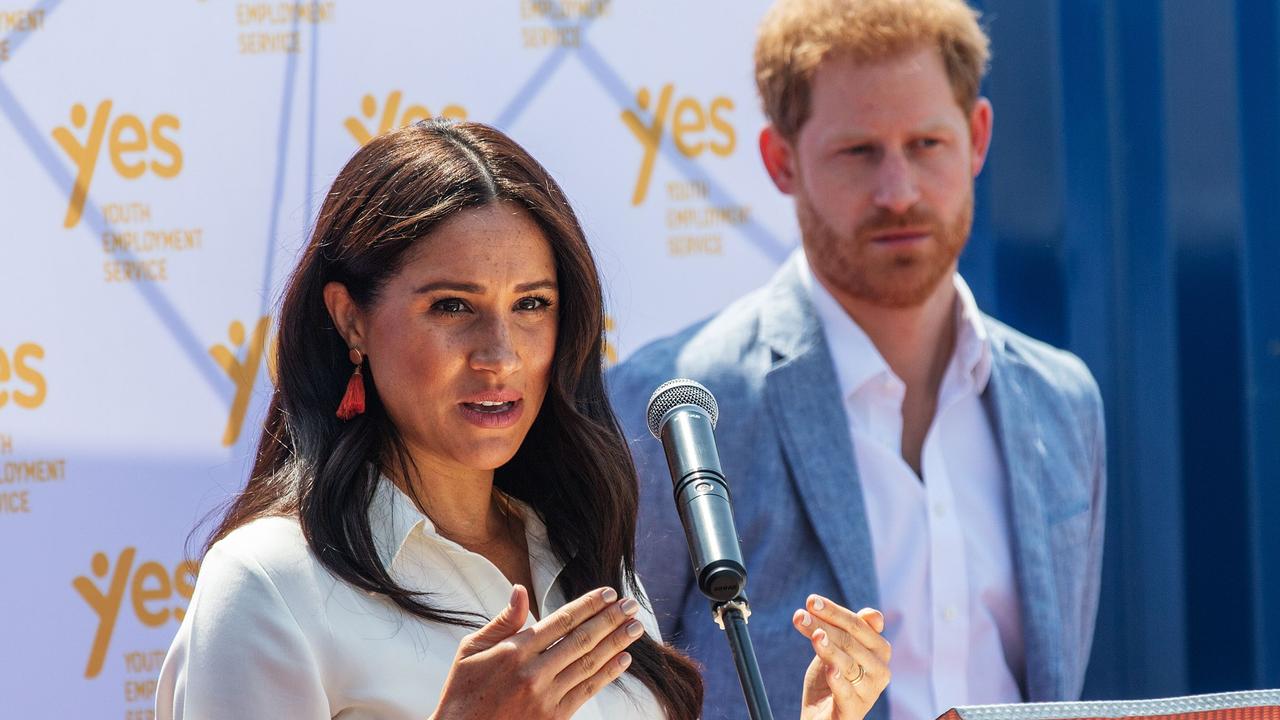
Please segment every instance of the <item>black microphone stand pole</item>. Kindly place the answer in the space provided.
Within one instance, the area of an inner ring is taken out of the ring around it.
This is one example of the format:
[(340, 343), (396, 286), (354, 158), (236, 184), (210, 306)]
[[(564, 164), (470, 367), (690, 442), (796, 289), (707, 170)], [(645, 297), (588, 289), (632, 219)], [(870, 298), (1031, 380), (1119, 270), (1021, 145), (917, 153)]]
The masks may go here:
[(747, 626), (750, 611), (747, 597), (743, 593), (733, 600), (726, 602), (712, 600), (711, 604), (715, 621), (725, 631), (735, 663), (750, 717), (754, 720), (774, 720)]

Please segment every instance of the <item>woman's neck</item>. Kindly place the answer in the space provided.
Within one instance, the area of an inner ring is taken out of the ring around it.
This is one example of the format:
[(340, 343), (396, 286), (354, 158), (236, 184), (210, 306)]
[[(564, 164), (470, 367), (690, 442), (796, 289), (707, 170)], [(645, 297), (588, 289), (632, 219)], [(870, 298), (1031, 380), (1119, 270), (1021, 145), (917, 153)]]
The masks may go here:
[(463, 546), (476, 552), (495, 543), (508, 542), (513, 535), (512, 523), (518, 523), (506, 499), (494, 487), (494, 472), (442, 467), (428, 458), (415, 458), (413, 468), (416, 472), (413, 478), (404, 478), (388, 473), (396, 485), (418, 504), (420, 510), (429, 517), (439, 534)]
[(413, 479), (407, 480), (391, 472), (385, 472), (399, 488), (416, 501), (420, 510), (429, 517), (438, 534), (487, 559), (514, 584), (520, 583), (530, 590), (530, 608), (535, 617), (540, 617), (538, 605), (533, 594), (533, 581), (522, 517), (508, 498), (494, 487), (492, 471), (451, 471), (427, 460), (415, 459)]

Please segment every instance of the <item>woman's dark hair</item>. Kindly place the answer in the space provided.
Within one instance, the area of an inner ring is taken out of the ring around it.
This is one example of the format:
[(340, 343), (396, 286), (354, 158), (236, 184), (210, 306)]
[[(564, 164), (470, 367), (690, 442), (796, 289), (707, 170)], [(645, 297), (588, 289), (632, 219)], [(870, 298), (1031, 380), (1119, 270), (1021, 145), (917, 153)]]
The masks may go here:
[[(380, 477), (374, 468), (411, 478), (411, 460), (375, 389), (372, 368), (366, 365), (366, 412), (344, 423), (334, 415), (352, 370), (345, 342), (337, 332), (323, 300), (323, 287), (332, 280), (343, 284), (359, 307), (370, 307), (389, 278), (397, 273), (411, 248), (445, 220), (495, 202), (509, 202), (527, 211), (550, 243), (556, 264), (560, 311), (552, 377), (540, 411), (516, 456), (495, 471), (495, 485), (503, 492), (528, 504), (544, 521), (552, 548), (566, 564), (557, 581), (570, 599), (602, 585), (640, 595), (633, 568), (638, 486), (634, 465), (604, 389), (602, 349), (604, 325), (602, 296), (597, 271), (581, 226), (556, 181), (523, 148), (497, 130), (476, 122), (424, 121), (375, 138), (356, 153), (337, 176), (321, 208), (311, 239), (290, 279), (280, 311), (276, 359), (277, 379), (250, 480), (233, 502), (204, 549), (254, 518), (296, 514), (312, 552), (332, 574), (360, 590), (381, 594), (407, 612), (427, 620), (476, 627), (477, 615), (431, 604), (429, 596), (398, 586), (381, 562), (373, 540), (368, 513)], [(634, 661), (628, 670), (652, 690), (672, 720), (694, 719), (701, 708), (702, 684), (696, 667), (684, 656), (644, 635), (628, 649)]]

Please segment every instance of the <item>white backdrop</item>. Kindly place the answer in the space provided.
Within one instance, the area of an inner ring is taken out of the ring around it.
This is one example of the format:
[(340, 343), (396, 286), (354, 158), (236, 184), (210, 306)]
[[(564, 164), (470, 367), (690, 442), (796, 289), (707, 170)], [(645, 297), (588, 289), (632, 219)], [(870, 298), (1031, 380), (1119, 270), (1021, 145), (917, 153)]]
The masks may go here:
[(223, 0), (48, 0), (37, 4), (0, 0), (0, 519), (0, 716), (7, 718), (150, 718), (158, 667), (192, 591), (196, 567), (185, 562), (187, 536), (203, 516), (243, 484), (270, 388), (263, 349), (270, 343), (273, 307), (328, 183), (359, 144), (386, 128), (441, 113), (497, 124), (531, 150), (561, 181), (584, 221), (606, 281), (611, 360), (710, 313), (764, 280), (796, 242), (789, 202), (771, 187), (756, 155), (761, 118), (751, 78), (751, 47), (765, 0), (530, 0), (423, 2), (246, 3)]

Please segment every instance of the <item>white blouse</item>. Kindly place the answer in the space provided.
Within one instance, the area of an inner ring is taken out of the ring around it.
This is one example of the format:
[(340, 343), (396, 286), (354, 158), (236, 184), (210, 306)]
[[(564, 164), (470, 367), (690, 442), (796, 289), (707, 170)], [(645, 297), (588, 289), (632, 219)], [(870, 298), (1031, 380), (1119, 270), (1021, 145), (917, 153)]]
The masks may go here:
[[(461, 638), (472, 630), (412, 617), (384, 598), (355, 589), (331, 575), (311, 553), (296, 518), (262, 518), (237, 529), (213, 546), (202, 563), (193, 598), (162, 667), (157, 694), (157, 719), (224, 719), (257, 718), (423, 720), (434, 711)], [(513, 586), (490, 561), (439, 535), (409, 498), (384, 477), (369, 512), (378, 553), (396, 581), (410, 589), (430, 593), (429, 600), (436, 607), (472, 611), (492, 618), (507, 605)], [(592, 698), (573, 717), (580, 719), (652, 719), (664, 717), (655, 697), (630, 672)], [(556, 579), (563, 566), (549, 546), (545, 528), (529, 508), (523, 508), (534, 595), (544, 616), (567, 603)], [(660, 638), (656, 622), (643, 603), (638, 617), (653, 638)]]

